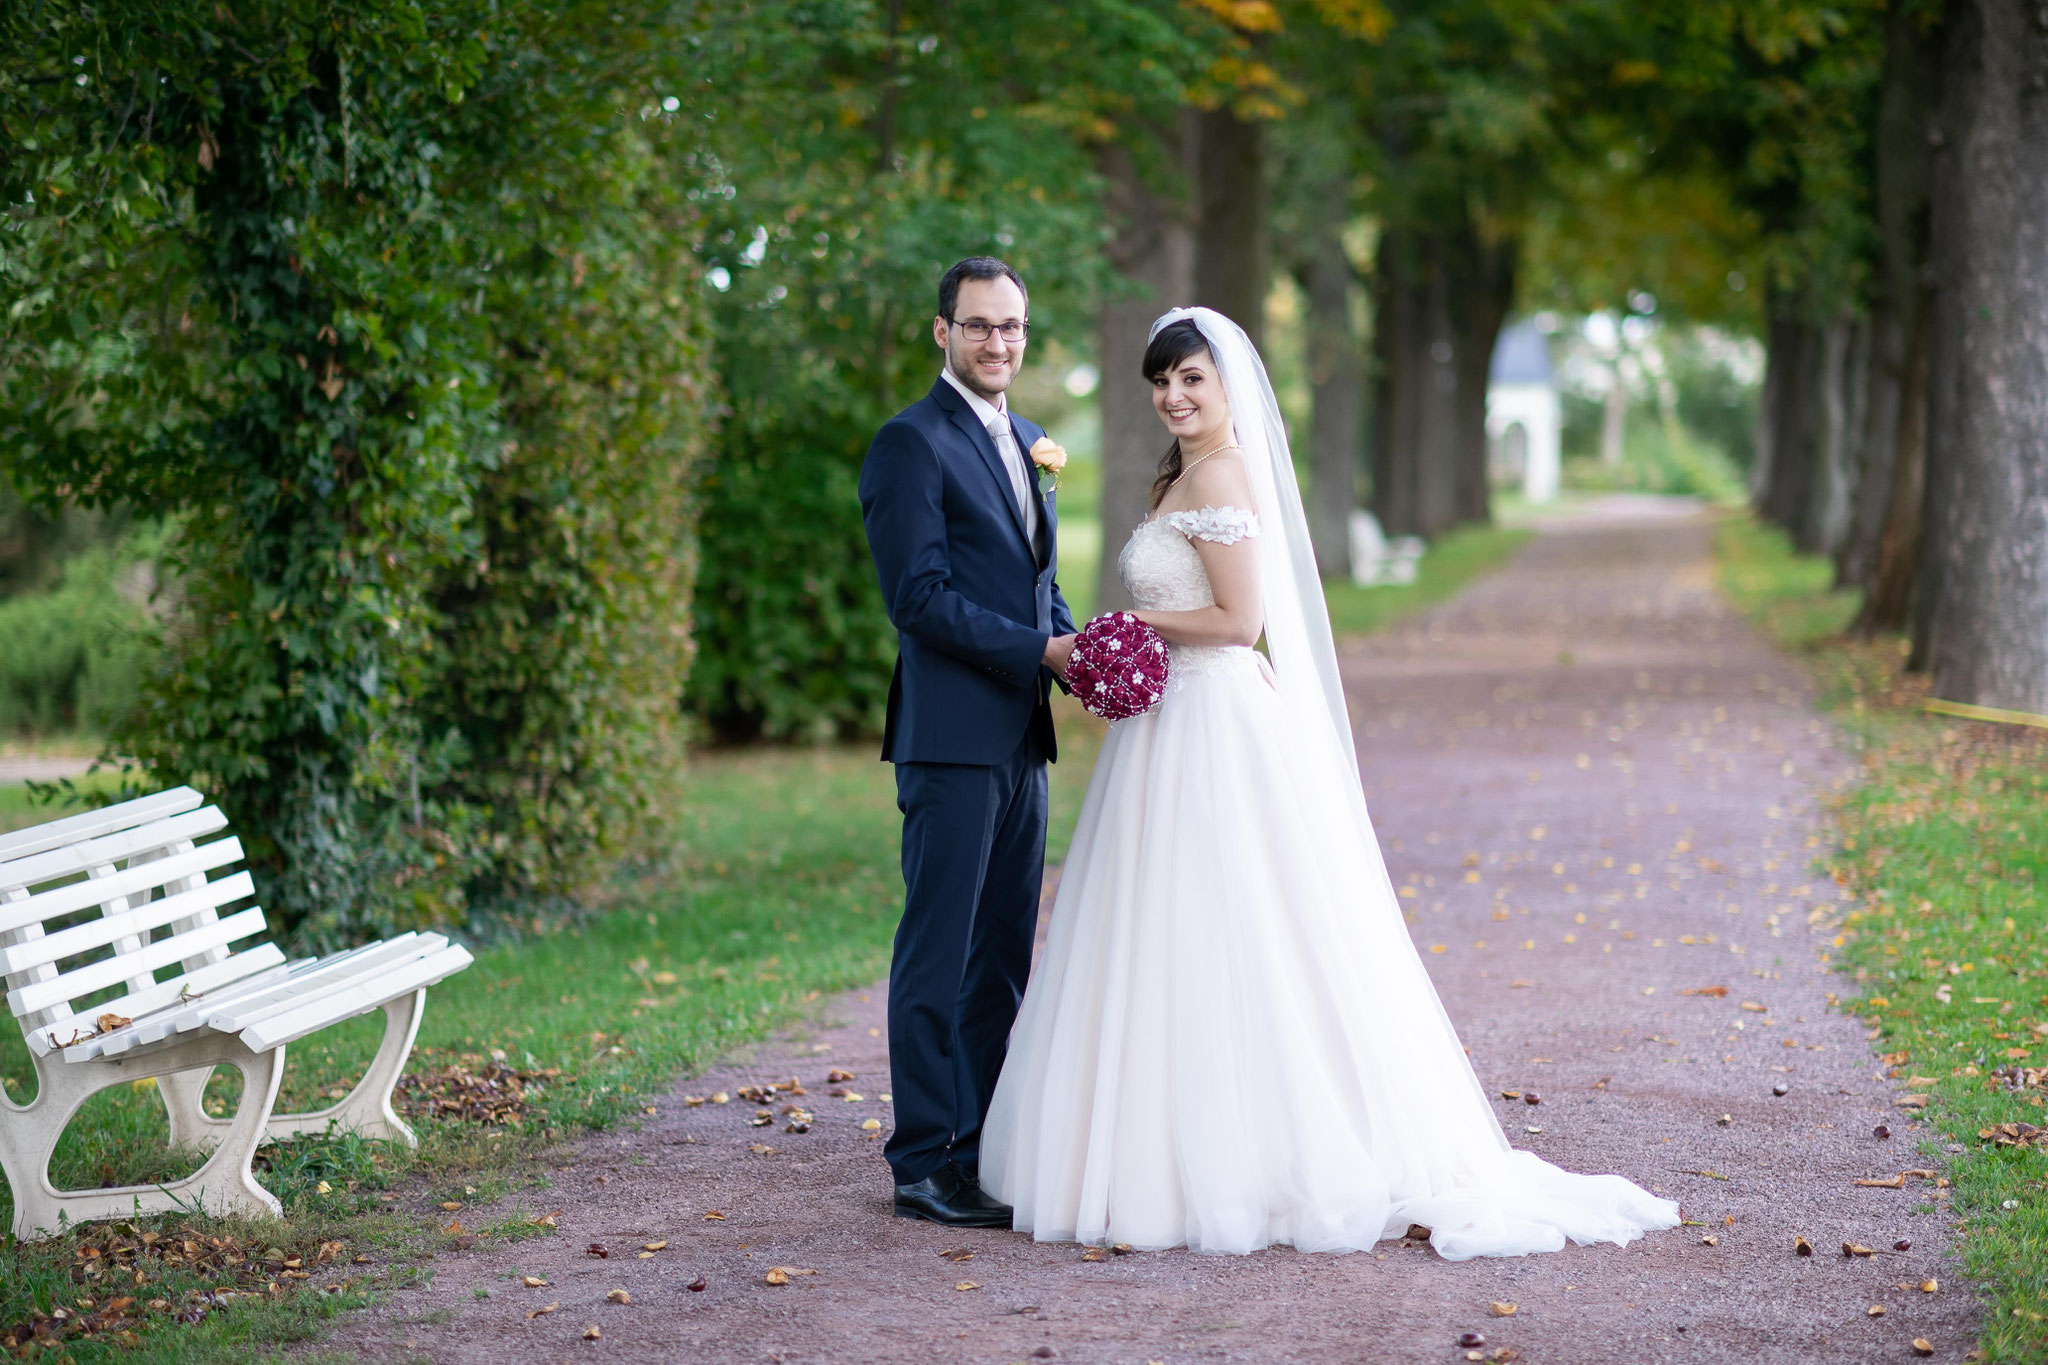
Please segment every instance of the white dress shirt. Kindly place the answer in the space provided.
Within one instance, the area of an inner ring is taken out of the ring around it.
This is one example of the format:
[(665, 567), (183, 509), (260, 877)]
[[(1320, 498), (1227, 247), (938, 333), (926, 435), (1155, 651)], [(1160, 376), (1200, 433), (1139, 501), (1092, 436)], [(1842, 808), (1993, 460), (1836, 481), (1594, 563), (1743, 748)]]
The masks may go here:
[(1018, 447), (1003, 397), (1000, 393), (994, 405), (964, 384), (947, 366), (942, 368), (942, 378), (967, 400), (978, 421), (988, 430), (1010, 479), (1014, 496), (1022, 513), (1028, 542), (1035, 548), (1039, 531), (1039, 511), (1034, 479), (1028, 459)]

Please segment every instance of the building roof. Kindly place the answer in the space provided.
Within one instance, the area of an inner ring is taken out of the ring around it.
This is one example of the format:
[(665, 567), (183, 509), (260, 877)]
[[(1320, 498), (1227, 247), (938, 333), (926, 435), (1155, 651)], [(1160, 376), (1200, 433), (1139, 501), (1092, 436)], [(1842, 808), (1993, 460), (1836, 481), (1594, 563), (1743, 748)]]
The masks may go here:
[(1530, 319), (1522, 319), (1503, 329), (1497, 340), (1490, 362), (1489, 382), (1496, 384), (1536, 383), (1550, 385), (1554, 380), (1547, 339)]

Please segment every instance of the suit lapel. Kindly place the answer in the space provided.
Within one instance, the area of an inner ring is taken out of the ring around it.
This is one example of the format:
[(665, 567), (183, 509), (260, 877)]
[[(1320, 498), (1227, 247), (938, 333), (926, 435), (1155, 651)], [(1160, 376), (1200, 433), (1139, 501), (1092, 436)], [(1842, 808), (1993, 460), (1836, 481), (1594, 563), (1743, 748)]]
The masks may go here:
[[(1041, 531), (1040, 544), (1032, 548), (1037, 564), (1042, 569), (1048, 564), (1053, 553), (1057, 521), (1051, 493), (1044, 489), (1036, 466), (1032, 464), (1028, 452), (1035, 440), (1044, 435), (1044, 430), (1011, 415), (1012, 435), (1025, 461), (1034, 496), (1037, 501)], [(1033, 430), (1038, 434), (1026, 439)]]
[[(948, 412), (952, 422), (968, 439), (980, 456), (994, 485), (998, 499), (1007, 510), (1012, 524), (1029, 553), (1036, 558), (1011, 481), (989, 432), (979, 422), (973, 408), (942, 378), (935, 384), (933, 395)], [(1013, 420), (1012, 431), (1014, 440), (1016, 432)]]

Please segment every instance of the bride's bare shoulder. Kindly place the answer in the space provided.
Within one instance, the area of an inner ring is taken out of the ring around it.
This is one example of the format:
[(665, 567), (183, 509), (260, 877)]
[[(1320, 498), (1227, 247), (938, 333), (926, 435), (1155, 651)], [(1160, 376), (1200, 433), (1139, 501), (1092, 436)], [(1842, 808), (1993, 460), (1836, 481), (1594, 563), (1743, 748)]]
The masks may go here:
[(1249, 509), (1253, 506), (1249, 477), (1242, 453), (1236, 450), (1225, 450), (1211, 456), (1190, 470), (1183, 488), (1186, 495), (1185, 502), (1191, 508), (1228, 506)]

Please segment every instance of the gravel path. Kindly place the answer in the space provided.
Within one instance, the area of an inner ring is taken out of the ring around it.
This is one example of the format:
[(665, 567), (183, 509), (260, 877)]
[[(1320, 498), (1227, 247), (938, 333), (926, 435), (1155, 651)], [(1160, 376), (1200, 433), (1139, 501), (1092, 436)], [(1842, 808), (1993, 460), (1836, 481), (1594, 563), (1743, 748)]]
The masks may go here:
[[(1913, 1337), (1931, 1339), (1937, 1360), (1962, 1360), (1979, 1310), (1956, 1276), (1932, 1192), (1852, 1183), (1936, 1163), (1917, 1150), (1930, 1134), (1897, 1109), (1857, 1021), (1829, 1010), (1831, 885), (1813, 870), (1815, 796), (1847, 773), (1794, 668), (1770, 651), (1712, 592), (1708, 524), (1682, 507), (1636, 501), (1549, 523), (1511, 566), (1405, 630), (1361, 644), (1346, 660), (1374, 817), (1427, 960), (1486, 1086), (1539, 1094), (1542, 1103), (1498, 1102), (1514, 1140), (1579, 1171), (1618, 1171), (1680, 1200), (1691, 1225), (1631, 1245), (1452, 1265), (1405, 1241), (1350, 1256), (1140, 1254), (1087, 1263), (1076, 1248), (892, 1219), (878, 1137), (860, 1122), (885, 1116), (881, 989), (849, 996), (829, 1027), (683, 1083), (643, 1134), (588, 1141), (557, 1178), (560, 1236), (441, 1259), (432, 1284), (342, 1323), (336, 1344), (375, 1359), (499, 1363), (594, 1358), (751, 1362), (1463, 1361), (1459, 1333), (1484, 1333), (1482, 1356), (1551, 1362), (1911, 1360)], [(819, 1120), (806, 1136), (747, 1126), (753, 1104), (686, 1106), (679, 1097), (797, 1075)], [(827, 1068), (853, 1071), (860, 1102), (828, 1097)], [(1843, 1256), (1844, 1241), (1884, 1249), (1869, 1259)], [(794, 1268), (785, 1287), (763, 1282), (771, 1267)]]

